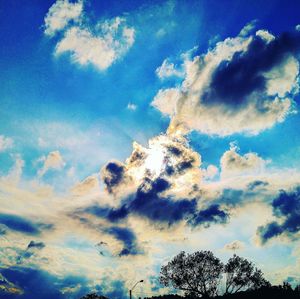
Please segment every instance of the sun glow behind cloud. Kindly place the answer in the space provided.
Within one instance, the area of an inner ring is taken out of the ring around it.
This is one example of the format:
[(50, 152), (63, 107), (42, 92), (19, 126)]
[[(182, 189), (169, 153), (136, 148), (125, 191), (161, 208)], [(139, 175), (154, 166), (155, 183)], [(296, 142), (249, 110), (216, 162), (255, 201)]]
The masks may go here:
[(146, 171), (149, 170), (151, 174), (155, 175), (153, 176), (155, 177), (159, 176), (163, 169), (166, 163), (165, 160), (166, 157), (165, 150), (161, 145), (156, 145), (152, 143), (149, 144), (149, 148), (147, 151), (147, 157), (145, 161), (145, 167)]

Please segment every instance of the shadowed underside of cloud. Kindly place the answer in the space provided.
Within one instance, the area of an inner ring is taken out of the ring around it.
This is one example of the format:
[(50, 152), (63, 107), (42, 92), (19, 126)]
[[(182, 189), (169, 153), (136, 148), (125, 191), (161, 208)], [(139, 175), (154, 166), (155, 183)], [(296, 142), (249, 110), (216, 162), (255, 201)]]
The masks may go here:
[(73, 299), (77, 299), (90, 292), (96, 292), (104, 295), (110, 298), (126, 298), (127, 293), (123, 281), (117, 280), (111, 280), (110, 278), (106, 277), (97, 283), (89, 281), (88, 279), (82, 276), (78, 276), (68, 275), (63, 277), (59, 277), (40, 269), (36, 269), (21, 267), (13, 267), (9, 268), (2, 268), (0, 271), (0, 287), (3, 286), (1, 294), (1, 299), (54, 299), (61, 299), (66, 298)]
[(284, 33), (276, 37), (265, 31), (260, 30), (254, 35), (245, 34), (219, 42), (205, 54), (194, 57), (191, 61), (186, 61), (185, 78), (180, 88), (171, 88), (159, 91), (152, 104), (163, 113), (169, 115), (172, 119), (169, 129), (170, 134), (180, 131), (198, 130), (204, 134), (225, 136), (237, 133), (245, 133), (254, 135), (284, 120), (289, 113), (293, 112), (292, 105), (295, 96), (299, 91), (299, 70), (300, 32), (296, 31)]
[(260, 180), (256, 180), (254, 181), (249, 183), (248, 186), (247, 186), (250, 191), (257, 190), (255, 189), (263, 188), (269, 185), (269, 183), (265, 181)]
[(264, 226), (258, 227), (257, 233), (261, 240), (263, 244), (273, 237), (279, 236), (284, 234), (292, 239), (297, 238), (296, 235), (300, 230), (300, 187), (297, 187), (293, 192), (287, 192), (282, 190), (277, 198), (274, 199), (272, 203), (274, 216), (278, 218), (278, 220), (269, 223)]
[(162, 222), (171, 225), (177, 222), (183, 220), (187, 216), (193, 213), (196, 209), (196, 200), (186, 200), (188, 199), (175, 200), (175, 201), (170, 198), (165, 198), (160, 196), (160, 193), (166, 190), (171, 187), (168, 181), (162, 178), (159, 178), (153, 181), (149, 179), (145, 179), (145, 180), (138, 189), (134, 198), (129, 205), (129, 211), (131, 212), (147, 218), (155, 222)]
[(211, 203), (199, 208), (199, 204), (201, 200), (201, 190), (200, 186), (202, 177), (201, 162), (201, 156), (189, 147), (187, 140), (183, 136), (175, 137), (163, 134), (151, 139), (147, 148), (135, 143), (133, 145), (133, 151), (129, 158), (123, 163), (116, 161), (109, 162), (102, 168), (101, 175), (108, 195), (113, 195), (111, 199), (115, 201), (114, 207), (97, 203), (80, 208), (68, 215), (75, 218), (84, 224), (98, 230), (98, 226), (94, 224), (90, 217), (91, 215), (106, 220), (108, 228), (100, 231), (111, 235), (124, 243), (124, 250), (119, 255), (139, 254), (139, 252), (134, 231), (124, 230), (124, 225), (130, 217), (138, 217), (147, 220), (149, 224), (160, 228), (164, 227), (168, 228), (183, 223), (192, 227), (207, 226), (218, 223), (224, 224), (228, 221), (229, 215), (223, 208), (222, 203)]
[[(259, 36), (254, 36), (251, 41), (246, 51), (236, 52), (230, 61), (222, 61), (215, 70), (212, 76), (212, 80), (208, 89), (203, 95), (202, 100), (205, 104), (210, 105), (217, 103), (225, 105), (234, 109), (240, 109), (240, 105), (246, 105), (248, 101), (252, 99), (248, 97), (255, 92), (260, 93), (260, 96), (268, 95), (267, 91), (269, 80), (265, 73), (271, 71), (273, 67), (279, 66), (293, 55), (297, 55), (300, 49), (300, 34), (296, 31), (292, 33), (284, 33), (278, 37), (268, 42)], [(266, 99), (263, 98), (258, 100), (264, 101)]]
[(201, 211), (192, 218), (192, 219), (188, 222), (194, 226), (200, 225), (202, 224), (206, 227), (210, 226), (211, 223), (225, 223), (228, 221), (229, 215), (225, 212), (220, 209), (220, 206), (215, 204), (216, 205), (212, 205), (206, 209), (205, 209)]
[[(171, 184), (166, 179), (160, 178), (153, 180), (146, 178), (138, 188), (135, 194), (131, 195), (122, 201), (119, 208), (102, 207), (98, 205), (90, 206), (74, 212), (76, 215), (91, 214), (97, 217), (105, 219), (113, 223), (119, 223), (125, 220), (131, 215), (142, 217), (152, 221), (150, 223), (170, 226), (175, 225), (182, 221), (193, 227), (202, 226), (207, 227), (213, 223), (226, 223), (229, 217), (228, 213), (220, 209), (220, 205), (214, 204), (202, 210), (198, 210), (196, 199), (174, 199), (162, 196), (163, 192), (171, 188)], [(111, 235), (124, 243), (124, 247), (118, 256), (127, 255), (135, 255), (141, 253), (137, 245), (137, 241), (133, 231), (127, 228), (114, 226), (103, 230), (103, 232)]]
[(21, 265), (25, 260), (29, 259), (34, 256), (41, 250), (46, 246), (44, 242), (42, 242), (30, 241), (30, 242), (25, 250), (21, 249), (18, 249), (18, 254), (16, 257), (16, 264)]
[(5, 295), (9, 295), (13, 296), (17, 295), (21, 295), (23, 294), (23, 290), (20, 288), (18, 286), (7, 279), (0, 273), (0, 293), (5, 296)]
[[(83, 277), (67, 276), (69, 277), (60, 278), (52, 275), (45, 271), (39, 269), (35, 269), (19, 267), (11, 267), (13, 268), (2, 269), (0, 271), (3, 276), (10, 281), (15, 284), (23, 290), (23, 294), (13, 294), (12, 292), (8, 292), (1, 294), (1, 298), (6, 299), (10, 298), (29, 299), (41, 299), (39, 298), (47, 299), (54, 298), (58, 299), (63, 298), (73, 298), (78, 298), (89, 291), (87, 285), (88, 281)], [(63, 291), (64, 287), (68, 287), (72, 286), (79, 285), (80, 287), (74, 292), (68, 294), (64, 294)]]
[(10, 214), (6, 214), (0, 213), (0, 223), (6, 226), (8, 229), (22, 233), (32, 235), (38, 235), (44, 230), (48, 230), (53, 228), (53, 224), (37, 223), (23, 217), (15, 215)]
[(137, 245), (137, 242), (136, 237), (132, 230), (128, 228), (118, 227), (112, 227), (105, 229), (105, 232), (109, 234), (114, 236), (117, 239), (123, 242), (124, 246), (124, 247), (119, 254), (119, 256), (136, 255), (142, 253), (139, 249)]
[(31, 241), (30, 242), (27, 247), (27, 249), (35, 248), (38, 249), (42, 249), (46, 246), (45, 245), (43, 242), (39, 242)]
[(106, 188), (109, 193), (114, 194), (114, 187), (118, 185), (123, 182), (124, 182), (126, 175), (125, 170), (125, 166), (121, 163), (117, 161), (112, 161), (108, 163), (107, 163), (101, 172), (102, 176), (102, 179), (105, 184)]

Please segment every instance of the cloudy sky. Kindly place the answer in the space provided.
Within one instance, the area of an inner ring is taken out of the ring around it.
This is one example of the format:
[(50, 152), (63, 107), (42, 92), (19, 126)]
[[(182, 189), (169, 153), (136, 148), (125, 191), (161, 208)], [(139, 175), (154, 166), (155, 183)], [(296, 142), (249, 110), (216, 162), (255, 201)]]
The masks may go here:
[(113, 298), (126, 298), (128, 289), (138, 280), (145, 279), (135, 290), (135, 295), (148, 296), (172, 291), (159, 285), (157, 277), (162, 264), (181, 251), (211, 250), (225, 262), (234, 252), (249, 259), (262, 269), (267, 279), (276, 284), (286, 280), (293, 284), (300, 283), (300, 141), (299, 88), (300, 30), (299, 1), (192, 1), (55, 0), (4, 1), (0, 2), (0, 284), (1, 298), (76, 298), (90, 291), (97, 291)]

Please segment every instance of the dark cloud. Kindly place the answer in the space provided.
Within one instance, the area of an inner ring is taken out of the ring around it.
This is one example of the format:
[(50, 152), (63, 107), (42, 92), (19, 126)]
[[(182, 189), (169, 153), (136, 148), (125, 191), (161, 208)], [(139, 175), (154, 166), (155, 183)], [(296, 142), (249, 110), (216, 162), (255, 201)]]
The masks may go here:
[[(90, 291), (87, 279), (83, 277), (73, 276), (69, 276), (61, 278), (52, 275), (45, 271), (39, 269), (35, 269), (20, 267), (10, 267), (12, 268), (2, 269), (1, 268), (0, 273), (11, 282), (15, 284), (23, 290), (23, 294), (14, 294), (10, 292), (5, 293), (1, 293), (1, 299), (42, 299), (62, 299), (66, 298), (71, 299), (77, 299)], [(66, 287), (72, 287), (80, 285), (79, 289), (71, 293), (67, 293), (63, 294), (62, 290)]]
[(27, 247), (27, 249), (31, 249), (33, 248), (38, 249), (42, 249), (46, 246), (43, 242), (39, 242), (31, 241), (30, 242)]
[(206, 227), (210, 226), (211, 223), (225, 223), (229, 220), (229, 216), (225, 211), (221, 210), (219, 205), (211, 205), (206, 209), (199, 211), (193, 218), (189, 220), (189, 224), (193, 225), (191, 226), (196, 226), (203, 225)]
[[(269, 71), (275, 66), (280, 65), (290, 55), (297, 55), (300, 49), (300, 33), (296, 31), (292, 33), (284, 33), (274, 40), (267, 42), (258, 36), (254, 36), (248, 47), (247, 52), (237, 52), (230, 61), (226, 60), (222, 61), (213, 73), (212, 80), (209, 87), (204, 94), (201, 100), (204, 104), (209, 105), (222, 104), (233, 109), (247, 104), (250, 95), (254, 93), (259, 93), (261, 97), (263, 92), (266, 90), (266, 79), (262, 73)], [(259, 101), (257, 104), (259, 109)]]
[(268, 184), (269, 186), (269, 183), (264, 181), (258, 180), (254, 180), (256, 181), (250, 182), (247, 186), (248, 190), (251, 191), (252, 191), (258, 188), (262, 188), (267, 186)]
[(239, 189), (233, 189), (229, 188), (223, 190), (221, 196), (216, 200), (217, 202), (227, 206), (230, 207), (234, 207), (238, 205), (241, 201), (245, 201), (245, 198), (246, 196), (244, 191)]
[(6, 235), (7, 231), (6, 226), (4, 225), (0, 225), (0, 236), (3, 235), (1, 236)]
[(138, 249), (136, 237), (132, 230), (128, 228), (116, 227), (111, 227), (103, 231), (107, 233), (114, 236), (117, 239), (123, 242), (124, 246), (123, 248), (118, 255), (121, 256), (136, 255), (141, 253), (141, 250)]
[(270, 223), (269, 223), (265, 226), (260, 226), (257, 230), (257, 232), (261, 239), (261, 241), (263, 244), (269, 240), (270, 239), (279, 235), (283, 233), (283, 228), (276, 222), (272, 222)]
[(133, 151), (127, 161), (128, 164), (130, 165), (141, 166), (145, 160), (147, 156), (147, 154), (143, 148), (139, 145), (136, 143), (134, 143), (134, 147)]
[(37, 252), (38, 251), (43, 249), (46, 245), (42, 242), (40, 242), (30, 241), (30, 242), (27, 247), (26, 250), (21, 250), (20, 249), (19, 254), (16, 258), (16, 262), (18, 265), (22, 264), (24, 260), (28, 259), (35, 255)]
[(178, 157), (182, 156), (183, 150), (178, 147), (174, 145), (169, 145), (168, 147), (167, 145), (168, 152)]
[(221, 210), (219, 204), (213, 205), (206, 209), (201, 211), (197, 211), (197, 199), (174, 199), (171, 197), (163, 196), (163, 192), (167, 190), (173, 186), (165, 178), (159, 178), (152, 180), (149, 178), (145, 178), (143, 183), (138, 188), (136, 193), (123, 200), (123, 201), (119, 208), (102, 207), (98, 205), (94, 205), (81, 210), (77, 210), (74, 215), (81, 220), (83, 218), (77, 215), (83, 213), (88, 213), (115, 223), (127, 218), (131, 214), (146, 218), (152, 221), (153, 223), (166, 224), (170, 226), (184, 220), (190, 225), (194, 226), (201, 225), (207, 226), (211, 223), (223, 223), (227, 222), (229, 216), (226, 212)]
[[(15, 284), (10, 281), (0, 273), (0, 294), (5, 296), (6, 295), (12, 294), (15, 295), (19, 295), (23, 294), (23, 290), (20, 288)], [(3, 298), (2, 295), (1, 298)]]
[[(178, 144), (174, 143), (174, 144), (166, 146), (167, 150), (166, 156), (165, 159), (166, 165), (164, 173), (169, 176), (178, 175), (180, 175), (184, 173), (188, 170), (194, 167), (197, 167), (197, 160), (195, 156), (195, 153), (188, 148), (179, 143)], [(174, 157), (176, 157), (176, 161), (174, 161)]]
[(123, 205), (119, 208), (114, 209), (109, 207), (102, 207), (97, 204), (94, 205), (86, 208), (83, 211), (101, 218), (104, 218), (112, 222), (117, 222), (127, 217), (128, 213), (128, 209), (127, 209), (126, 205)]
[(159, 194), (171, 187), (170, 183), (165, 179), (159, 178), (152, 180), (146, 177), (144, 181), (139, 187), (136, 193), (130, 196), (124, 200), (122, 205), (118, 208), (102, 207), (98, 205), (94, 205), (77, 212), (81, 213), (82, 212), (89, 213), (98, 217), (107, 219), (112, 222), (117, 222), (127, 217), (130, 213), (145, 217), (153, 221), (158, 222), (167, 223), (171, 225), (183, 219), (187, 216), (193, 213), (196, 209), (196, 200), (189, 200), (185, 199), (179, 200), (174, 200), (167, 197), (163, 197)]
[(16, 258), (16, 263), (17, 265), (21, 265), (24, 261), (25, 260), (30, 259), (34, 254), (34, 252), (29, 250), (30, 251), (24, 250), (22, 251), (20, 251), (20, 253)]
[(162, 178), (159, 178), (153, 181), (149, 180), (145, 180), (143, 184), (139, 187), (136, 193), (134, 200), (130, 203), (129, 208), (130, 212), (146, 217), (151, 220), (157, 222), (155, 221), (166, 223), (170, 225), (182, 220), (186, 217), (194, 212), (197, 204), (195, 199), (193, 200), (182, 199), (180, 200), (174, 200), (170, 198), (160, 196), (160, 193), (170, 188), (170, 183), (166, 180)]
[(48, 230), (53, 228), (52, 224), (39, 223), (35, 223), (28, 219), (20, 216), (9, 214), (4, 214), (0, 213), (0, 223), (5, 225), (5, 226), (11, 230), (12, 230), (23, 233), (33, 235), (38, 235), (44, 230)]
[(261, 239), (262, 243), (266, 242), (270, 239), (279, 235), (285, 234), (292, 238), (294, 234), (300, 231), (300, 187), (297, 187), (293, 192), (287, 192), (283, 190), (279, 193), (278, 197), (274, 199), (272, 203), (273, 209), (273, 214), (282, 221), (275, 221), (271, 222), (264, 226), (258, 228), (257, 232)]
[(109, 193), (113, 193), (115, 188), (124, 180), (125, 176), (125, 168), (123, 164), (119, 162), (115, 161), (116, 162), (109, 162), (102, 170), (102, 179), (106, 186), (106, 188)]

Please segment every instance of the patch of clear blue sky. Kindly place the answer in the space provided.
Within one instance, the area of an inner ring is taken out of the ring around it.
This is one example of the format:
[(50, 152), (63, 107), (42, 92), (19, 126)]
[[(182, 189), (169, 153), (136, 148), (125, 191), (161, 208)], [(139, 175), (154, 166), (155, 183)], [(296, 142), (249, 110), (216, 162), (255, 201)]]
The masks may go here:
[[(107, 158), (125, 159), (131, 151), (131, 144), (134, 139), (145, 144), (149, 138), (165, 131), (170, 121), (149, 105), (158, 90), (172, 84), (159, 81), (154, 71), (166, 57), (177, 57), (181, 53), (198, 45), (197, 53), (206, 52), (210, 41), (217, 36), (221, 40), (229, 36), (235, 36), (248, 21), (258, 19), (258, 28), (265, 28), (275, 34), (294, 28), (300, 21), (298, 14), (300, 5), (298, 1), (237, 1), (85, 1), (85, 11), (91, 23), (118, 16), (125, 16), (129, 25), (134, 27), (136, 31), (135, 43), (125, 56), (102, 73), (91, 66), (83, 67), (70, 62), (70, 58), (67, 54), (57, 58), (53, 55), (57, 38), (49, 39), (43, 35), (43, 24), (45, 15), (54, 1), (43, 1), (35, 0), (28, 2), (14, 0), (1, 2), (0, 9), (0, 120), (0, 133), (14, 138), (16, 147), (13, 151), (21, 153), (28, 163), (39, 156), (57, 148), (37, 148), (36, 143), (40, 133), (28, 129), (31, 123), (39, 124), (57, 122), (70, 124), (84, 133), (98, 126), (103, 130), (109, 126), (111, 135), (116, 136), (103, 146), (108, 153)], [(209, 137), (196, 133), (191, 134), (192, 145), (201, 152), (205, 164), (213, 163), (217, 165), (221, 155), (228, 147), (230, 141), (237, 140), (242, 152), (255, 151), (265, 158), (270, 158), (280, 166), (289, 166), (298, 165), (300, 141), (297, 132), (300, 116), (292, 115), (283, 123), (254, 137), (246, 137), (239, 135), (222, 138)], [(96, 171), (103, 162), (100, 158), (86, 168), (81, 164), (81, 176), (87, 175), (92, 171)], [(12, 163), (7, 154), (0, 154), (0, 162), (6, 170)], [(137, 105), (137, 111), (130, 111), (126, 109), (129, 102)], [(24, 170), (29, 176), (34, 175), (35, 171), (29, 167)], [(158, 38), (157, 31), (165, 29), (165, 34)], [(99, 146), (104, 144), (99, 141)]]

